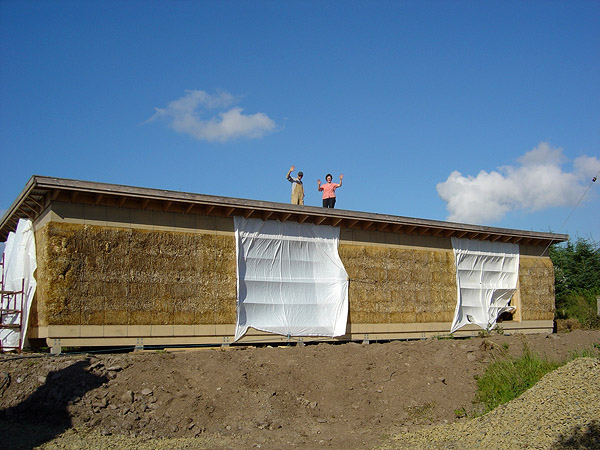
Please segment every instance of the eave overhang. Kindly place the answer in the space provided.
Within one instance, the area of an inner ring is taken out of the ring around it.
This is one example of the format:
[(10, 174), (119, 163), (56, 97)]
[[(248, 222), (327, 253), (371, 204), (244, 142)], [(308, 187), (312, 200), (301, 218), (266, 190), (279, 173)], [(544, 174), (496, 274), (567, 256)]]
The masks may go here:
[(512, 243), (523, 245), (545, 246), (569, 240), (569, 235), (490, 227), (363, 212), (242, 199), (93, 182), (40, 176), (33, 176), (0, 221), (0, 241), (5, 242), (10, 231), (15, 231), (19, 219), (28, 218), (35, 221), (54, 201), (146, 210), (224, 217), (240, 216), (265, 220), (294, 221), (300, 223), (337, 226), (344, 228), (447, 238), (453, 237)]

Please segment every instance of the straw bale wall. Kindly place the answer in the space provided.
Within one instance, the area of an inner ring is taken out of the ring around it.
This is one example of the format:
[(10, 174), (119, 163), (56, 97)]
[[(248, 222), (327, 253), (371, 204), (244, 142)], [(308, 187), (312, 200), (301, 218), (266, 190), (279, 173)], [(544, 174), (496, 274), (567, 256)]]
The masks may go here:
[(554, 316), (555, 302), (554, 279), (554, 269), (550, 258), (546, 257), (541, 258), (525, 257), (521, 257), (519, 267), (519, 288), (521, 303), (521, 320), (553, 320)]
[(451, 322), (456, 304), (456, 279), (453, 251), (378, 246), (352, 245), (340, 244), (339, 252), (349, 277), (350, 323), (410, 323)]
[[(36, 298), (30, 318), (32, 327), (56, 325), (195, 325), (236, 324), (236, 267), (235, 240), (231, 231), (217, 233), (216, 229), (160, 230), (107, 225), (49, 221), (40, 225), (36, 232), (38, 265)], [(375, 239), (369, 242), (355, 237), (340, 241), (339, 254), (349, 276), (349, 320), (350, 324), (427, 323), (452, 322), (456, 303), (456, 272), (453, 250), (448, 246), (439, 249), (432, 245), (392, 245)], [(520, 320), (552, 320), (554, 309), (554, 279), (552, 263), (548, 257), (522, 256), (520, 260), (519, 282)]]
[(36, 232), (38, 252), (38, 298), (44, 299), (37, 308), (37, 326), (58, 325), (141, 325), (232, 324), (236, 319), (236, 268), (235, 243), (231, 236), (212, 234), (185, 233), (50, 222)]

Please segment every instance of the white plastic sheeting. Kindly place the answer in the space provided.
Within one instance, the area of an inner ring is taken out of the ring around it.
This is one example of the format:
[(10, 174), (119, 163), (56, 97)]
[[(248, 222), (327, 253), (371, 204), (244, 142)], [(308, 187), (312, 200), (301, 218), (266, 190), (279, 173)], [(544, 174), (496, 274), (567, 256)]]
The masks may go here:
[[(33, 225), (29, 219), (20, 219), (15, 232), (9, 233), (4, 250), (4, 291), (20, 291), (24, 287), (22, 318), (22, 329), (0, 328), (0, 338), (3, 347), (18, 347), (20, 337), (22, 349), (27, 328), (29, 311), (36, 288), (37, 283), (34, 277), (34, 272), (37, 266)], [(3, 324), (17, 324), (20, 319), (19, 314), (3, 315)], [(3, 297), (2, 309), (7, 308), (7, 299)], [(18, 299), (20, 307), (20, 295)]]
[(509, 302), (516, 290), (518, 278), (519, 258), (519, 246), (514, 244), (452, 238), (452, 244), (456, 261), (458, 298), (454, 318), (450, 332), (454, 332), (465, 325), (471, 323), (487, 330), (493, 329), (500, 314), (511, 309)]
[(263, 331), (289, 336), (339, 336), (345, 334), (348, 312), (348, 277), (338, 253), (339, 228), (291, 222), (267, 221), (234, 217), (236, 243), (237, 265), (237, 320), (235, 340), (240, 339), (250, 327)]

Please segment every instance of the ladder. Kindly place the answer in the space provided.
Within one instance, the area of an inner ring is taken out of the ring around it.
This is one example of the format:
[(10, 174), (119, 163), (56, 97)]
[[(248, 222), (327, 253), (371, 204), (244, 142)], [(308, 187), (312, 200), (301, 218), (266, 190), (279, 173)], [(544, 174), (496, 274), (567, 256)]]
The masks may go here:
[(22, 280), (21, 290), (17, 291), (11, 291), (5, 290), (4, 253), (0, 262), (1, 275), (0, 282), (0, 331), (7, 330), (11, 330), (19, 336), (17, 345), (5, 345), (0, 338), (0, 353), (7, 351), (16, 351), (20, 353), (22, 340), (23, 310), (25, 294), (25, 279)]

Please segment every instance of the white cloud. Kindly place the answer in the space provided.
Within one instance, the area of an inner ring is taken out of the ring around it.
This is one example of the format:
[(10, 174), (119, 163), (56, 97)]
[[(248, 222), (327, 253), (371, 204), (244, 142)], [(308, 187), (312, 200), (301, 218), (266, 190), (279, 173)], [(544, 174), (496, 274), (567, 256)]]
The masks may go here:
[(501, 220), (508, 212), (518, 210), (529, 211), (538, 211), (553, 207), (576, 205), (586, 190), (589, 181), (600, 169), (600, 160), (595, 157), (581, 156), (573, 161), (573, 172), (565, 172), (561, 166), (567, 159), (560, 148), (551, 148), (549, 144), (543, 142), (517, 160), (521, 165), (501, 167), (491, 172), (482, 171), (476, 176), (463, 176), (459, 171), (453, 171), (445, 182), (436, 185), (438, 195), (447, 203), (448, 215), (447, 220), (456, 222), (479, 223), (487, 223)]
[[(178, 132), (187, 134), (199, 140), (214, 141), (226, 141), (241, 138), (259, 138), (275, 130), (275, 122), (263, 113), (244, 114), (242, 108), (238, 106), (230, 107), (238, 101), (231, 93), (220, 91), (213, 95), (199, 90), (190, 90), (181, 98), (170, 102), (166, 108), (155, 108), (155, 114), (146, 121), (165, 120), (171, 128)], [(220, 112), (212, 110), (225, 110)]]

